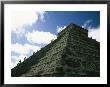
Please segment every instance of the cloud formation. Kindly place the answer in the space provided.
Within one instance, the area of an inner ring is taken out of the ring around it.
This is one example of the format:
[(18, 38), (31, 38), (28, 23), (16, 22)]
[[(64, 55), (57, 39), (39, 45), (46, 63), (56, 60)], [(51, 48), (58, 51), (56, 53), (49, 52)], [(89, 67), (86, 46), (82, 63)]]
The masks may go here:
[(43, 22), (47, 21), (45, 20), (45, 16), (46, 12), (44, 11), (39, 11), (38, 14), (39, 12), (40, 20)]
[(62, 30), (66, 28), (66, 26), (57, 26), (57, 33), (61, 32)]
[(30, 43), (44, 44), (49, 44), (50, 43), (52, 39), (56, 39), (58, 37), (56, 35), (49, 32), (40, 31), (36, 30), (37, 31), (33, 30), (32, 32), (28, 32), (25, 36)]
[(11, 51), (15, 53), (24, 55), (29, 54), (32, 50), (32, 52), (36, 52), (36, 51), (40, 50), (40, 47), (38, 46), (27, 44), (27, 43), (23, 45), (18, 43), (14, 43), (16, 44), (11, 44)]
[(44, 14), (47, 12), (41, 11), (15, 11), (12, 13), (11, 20), (12, 25), (11, 23), (12, 27), (12, 32), (17, 34), (17, 36), (21, 36), (25, 33), (26, 29), (25, 31), (26, 27), (25, 29), (26, 26), (30, 26), (34, 23), (40, 19), (42, 21), (44, 21)]
[(88, 37), (93, 37), (91, 38), (96, 39), (96, 41), (100, 42), (100, 27), (96, 28), (92, 28), (88, 30)]
[[(25, 36), (26, 32), (30, 31), (25, 29), (28, 29), (25, 27), (31, 26), (36, 22), (40, 21), (44, 22), (46, 21), (44, 15), (47, 13), (44, 11), (39, 11), (31, 10), (33, 11), (29, 10), (13, 10), (11, 13), (11, 32), (16, 34), (17, 36), (17, 38), (21, 38), (21, 36)], [(40, 50), (41, 47), (34, 45), (33, 46), (31, 42), (30, 44), (26, 42), (25, 44), (17, 43), (11, 44), (11, 48), (12, 56), (11, 55), (12, 66), (16, 65), (19, 61), (20, 60), (22, 60), (22, 58), (27, 57), (35, 52), (39, 50)], [(12, 53), (16, 53), (16, 55), (14, 54)]]
[(92, 20), (90, 19), (86, 21), (85, 21), (83, 25), (82, 24), (82, 28), (89, 29), (87, 28), (91, 28), (90, 22), (91, 24)]
[(100, 27), (92, 27), (91, 22), (93, 21), (90, 19), (86, 21), (85, 21), (83, 25), (82, 24), (82, 28), (88, 29), (88, 37), (92, 37), (92, 39), (96, 39), (96, 41), (100, 42)]

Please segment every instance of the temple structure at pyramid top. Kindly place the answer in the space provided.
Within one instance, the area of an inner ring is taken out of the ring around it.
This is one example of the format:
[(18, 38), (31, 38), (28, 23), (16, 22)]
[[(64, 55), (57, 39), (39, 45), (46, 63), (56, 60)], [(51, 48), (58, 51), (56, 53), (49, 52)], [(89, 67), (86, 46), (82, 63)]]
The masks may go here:
[(67, 76), (76, 77), (83, 77), (81, 76), (88, 77), (93, 77), (100, 76), (100, 43), (95, 40), (91, 38), (88, 38), (88, 30), (76, 25), (76, 24), (71, 23), (71, 24), (66, 27), (66, 28), (59, 33), (57, 39), (56, 39), (46, 46), (37, 52), (21, 63), (19, 64), (11, 70), (11, 76), (15, 77), (17, 76), (28, 77), (58, 77), (56, 76), (63, 77), (69, 77)]

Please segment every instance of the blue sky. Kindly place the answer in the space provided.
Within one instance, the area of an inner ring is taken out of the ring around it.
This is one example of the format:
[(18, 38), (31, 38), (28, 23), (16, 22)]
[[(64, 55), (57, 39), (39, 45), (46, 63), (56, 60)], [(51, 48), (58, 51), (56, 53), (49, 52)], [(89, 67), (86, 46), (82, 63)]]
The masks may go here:
[(50, 43), (52, 39), (56, 39), (57, 38), (57, 34), (62, 30), (68, 25), (71, 23), (74, 23), (80, 26), (89, 30), (88, 35), (89, 33), (89, 37), (91, 37), (94, 39), (95, 39), (100, 42), (100, 31), (99, 33), (100, 27), (100, 12), (98, 11), (52, 11), (32, 12), (27, 11), (21, 12), (18, 11), (12, 15), (12, 23), (11, 40), (11, 46), (12, 50), (11, 51), (11, 55), (12, 67), (13, 67), (17, 64), (19, 60), (22, 60), (23, 62), (24, 57), (28, 57), (33, 54), (32, 53), (37, 51), (41, 49), (40, 48)]

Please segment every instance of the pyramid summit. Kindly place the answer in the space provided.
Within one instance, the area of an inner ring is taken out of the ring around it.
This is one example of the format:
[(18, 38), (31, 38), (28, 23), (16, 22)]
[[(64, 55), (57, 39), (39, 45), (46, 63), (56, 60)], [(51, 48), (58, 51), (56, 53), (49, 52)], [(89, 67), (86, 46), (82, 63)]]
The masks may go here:
[(57, 39), (56, 39), (46, 46), (42, 48), (27, 59), (12, 69), (11, 70), (11, 76), (14, 77), (20, 77), (18, 76), (25, 77), (63, 77), (95, 77), (100, 76), (100, 43), (93, 39), (88, 37), (88, 30), (81, 28), (81, 27), (76, 25), (72, 23), (69, 25), (63, 30), (59, 33)]

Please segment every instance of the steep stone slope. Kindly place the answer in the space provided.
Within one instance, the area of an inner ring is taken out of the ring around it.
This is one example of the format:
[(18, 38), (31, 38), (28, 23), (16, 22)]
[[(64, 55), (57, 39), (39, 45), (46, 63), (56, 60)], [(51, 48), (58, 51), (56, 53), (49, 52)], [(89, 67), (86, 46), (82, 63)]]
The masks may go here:
[(74, 24), (69, 24), (64, 30), (59, 33), (57, 39), (53, 41), (49, 44), (43, 48), (39, 51), (34, 54), (29, 58), (17, 66), (12, 69), (12, 76), (30, 76), (35, 77), (40, 76), (44, 77), (49, 76), (58, 76), (62, 77), (67, 76), (74, 76), (72, 77), (79, 76), (100, 76), (100, 43), (95, 40), (91, 38), (88, 38), (88, 30), (82, 28)]

